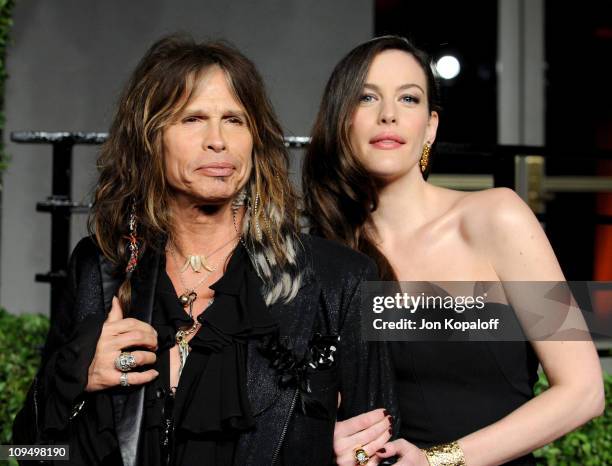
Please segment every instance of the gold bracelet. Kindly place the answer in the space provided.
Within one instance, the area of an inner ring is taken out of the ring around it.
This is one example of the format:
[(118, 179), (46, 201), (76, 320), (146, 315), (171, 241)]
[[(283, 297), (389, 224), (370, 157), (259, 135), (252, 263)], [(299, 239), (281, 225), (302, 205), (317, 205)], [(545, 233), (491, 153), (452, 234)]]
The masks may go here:
[(450, 443), (431, 447), (423, 450), (426, 456), (430, 466), (466, 466), (464, 454), (458, 443), (455, 441)]

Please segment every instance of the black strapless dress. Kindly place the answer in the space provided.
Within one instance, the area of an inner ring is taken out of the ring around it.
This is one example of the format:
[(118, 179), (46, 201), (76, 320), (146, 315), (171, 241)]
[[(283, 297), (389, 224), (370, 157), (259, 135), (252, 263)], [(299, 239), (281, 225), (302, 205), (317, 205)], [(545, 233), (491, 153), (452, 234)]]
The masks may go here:
[[(401, 422), (400, 436), (423, 448), (453, 441), (493, 423), (501, 419), (533, 397), (533, 387), (537, 379), (538, 360), (529, 342), (492, 342), (488, 341), (444, 342), (390, 342), (395, 367), (396, 387), (400, 402)], [(536, 465), (535, 458), (531, 454), (506, 463), (510, 465)], [(509, 306), (501, 304), (489, 304), (489, 306)]]

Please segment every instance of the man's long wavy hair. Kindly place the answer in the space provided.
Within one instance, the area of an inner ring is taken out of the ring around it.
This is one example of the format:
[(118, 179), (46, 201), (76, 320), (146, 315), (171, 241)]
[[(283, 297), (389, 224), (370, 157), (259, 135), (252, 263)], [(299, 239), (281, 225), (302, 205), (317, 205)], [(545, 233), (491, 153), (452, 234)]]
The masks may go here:
[[(378, 197), (376, 181), (367, 171), (351, 149), (350, 138), (350, 125), (360, 99), (370, 65), (376, 56), (385, 50), (401, 50), (413, 56), (425, 73), (427, 80), (427, 98), (430, 111), (439, 111), (437, 83), (427, 55), (404, 38), (397, 36), (383, 36), (361, 44), (348, 53), (337, 65), (329, 78), (311, 134), (311, 141), (305, 156), (302, 175), (305, 215), (309, 222), (311, 233), (343, 243), (372, 257), (377, 263), (381, 280), (397, 280), (396, 276), (388, 260), (377, 247), (372, 234), (371, 212), (378, 207)], [(422, 174), (427, 177), (428, 172)]]
[[(221, 42), (197, 43), (188, 36), (172, 35), (159, 40), (150, 48), (137, 66), (123, 92), (106, 142), (102, 147), (98, 160), (99, 180), (95, 190), (93, 207), (89, 220), (89, 231), (95, 238), (104, 255), (116, 265), (119, 271), (124, 270), (129, 258), (128, 242), (130, 209), (134, 206), (140, 252), (152, 248), (161, 251), (166, 239), (172, 236), (173, 226), (169, 203), (170, 190), (165, 176), (162, 138), (164, 128), (173, 122), (192, 98), (200, 75), (211, 67), (218, 66), (224, 71), (233, 94), (246, 110), (248, 125), (253, 138), (253, 170), (245, 187), (248, 200), (254, 200), (258, 192), (260, 198), (258, 211), (247, 210), (243, 223), (242, 233), (255, 269), (264, 282), (264, 295), (268, 305), (280, 300), (290, 301), (300, 287), (301, 275), (297, 262), (299, 239), (297, 198), (288, 178), (288, 155), (282, 131), (266, 93), (263, 82), (253, 63), (232, 46)], [(123, 310), (129, 310), (131, 296), (130, 273), (126, 275), (118, 293)], [(256, 232), (255, 215), (261, 227), (261, 235)]]

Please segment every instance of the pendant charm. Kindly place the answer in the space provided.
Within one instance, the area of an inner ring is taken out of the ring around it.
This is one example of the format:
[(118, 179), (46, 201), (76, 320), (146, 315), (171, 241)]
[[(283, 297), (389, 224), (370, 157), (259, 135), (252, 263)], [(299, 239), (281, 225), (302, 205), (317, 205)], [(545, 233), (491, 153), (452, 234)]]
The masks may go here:
[(178, 346), (179, 358), (180, 361), (179, 364), (178, 376), (180, 380), (180, 377), (183, 369), (186, 363), (187, 358), (189, 354), (189, 345), (186, 337), (187, 333), (183, 330), (179, 330), (176, 334), (176, 341)]
[(209, 263), (205, 256), (201, 255), (188, 255), (184, 265), (181, 269), (181, 272), (184, 272), (188, 267), (192, 268), (194, 272), (199, 273), (203, 270), (210, 272), (214, 271), (215, 267), (209, 264)]
[(179, 300), (182, 305), (184, 308), (189, 307), (191, 307), (197, 298), (197, 293), (194, 291), (188, 291), (179, 296)]

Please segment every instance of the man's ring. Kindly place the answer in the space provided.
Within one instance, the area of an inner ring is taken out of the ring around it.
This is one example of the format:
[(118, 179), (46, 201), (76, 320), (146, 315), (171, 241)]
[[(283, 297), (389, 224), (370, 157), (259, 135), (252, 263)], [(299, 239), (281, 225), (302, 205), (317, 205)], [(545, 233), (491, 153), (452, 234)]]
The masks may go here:
[(136, 362), (135, 358), (132, 353), (128, 352), (122, 352), (115, 360), (115, 366), (119, 371), (123, 372), (127, 372), (131, 370), (136, 366)]
[(128, 373), (126, 372), (122, 372), (120, 376), (120, 385), (123, 387), (129, 387), (128, 377)]
[(356, 450), (354, 455), (356, 462), (356, 464), (361, 466), (366, 465), (370, 458), (366, 452), (363, 448), (360, 448)]

